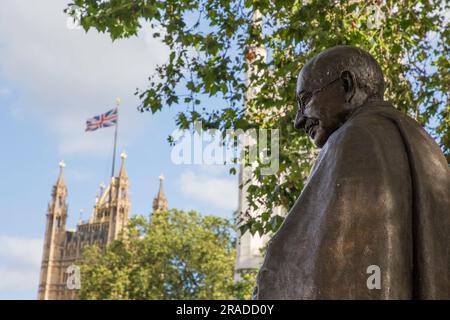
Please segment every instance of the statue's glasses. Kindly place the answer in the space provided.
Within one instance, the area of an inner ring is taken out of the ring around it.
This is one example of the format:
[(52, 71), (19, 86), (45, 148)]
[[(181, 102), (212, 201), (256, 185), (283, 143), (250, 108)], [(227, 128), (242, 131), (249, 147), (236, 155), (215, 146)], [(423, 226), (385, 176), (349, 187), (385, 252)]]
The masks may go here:
[(339, 77), (329, 82), (320, 88), (315, 90), (311, 92), (300, 92), (300, 93), (297, 98), (298, 100), (300, 113), (303, 114), (311, 100), (312, 100), (313, 96), (322, 91), (332, 84), (341, 79), (341, 77)]

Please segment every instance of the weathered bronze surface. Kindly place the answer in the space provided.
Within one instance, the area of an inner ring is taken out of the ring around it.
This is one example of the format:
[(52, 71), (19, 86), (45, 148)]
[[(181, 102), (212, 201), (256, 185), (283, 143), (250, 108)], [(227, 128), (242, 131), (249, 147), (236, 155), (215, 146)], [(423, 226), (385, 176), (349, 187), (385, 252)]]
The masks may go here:
[[(317, 146), (322, 148), (303, 190), (281, 227), (269, 244), (265, 259), (258, 275), (254, 299), (450, 299), (450, 169), (437, 144), (416, 121), (398, 111), (389, 103), (383, 100), (384, 82), (380, 67), (368, 53), (354, 47), (338, 46), (322, 52), (305, 65), (299, 75), (296, 94), (300, 105), (295, 127), (305, 129)], [(381, 288), (369, 288), (367, 268), (372, 265), (380, 266)]]

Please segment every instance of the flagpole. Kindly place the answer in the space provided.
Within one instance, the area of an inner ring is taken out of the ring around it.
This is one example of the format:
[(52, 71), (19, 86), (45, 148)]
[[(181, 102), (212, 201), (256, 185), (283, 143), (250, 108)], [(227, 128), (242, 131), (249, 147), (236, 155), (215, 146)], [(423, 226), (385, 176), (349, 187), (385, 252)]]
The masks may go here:
[[(116, 212), (117, 214), (117, 204), (115, 208), (116, 209), (114, 213), (113, 206), (113, 192), (112, 192), (115, 185), (114, 177), (115, 161), (116, 154), (117, 140), (117, 135), (119, 119), (119, 112), (120, 98), (116, 98), (117, 114), (117, 118), (115, 127), (114, 142), (113, 157), (112, 162), (111, 181), (109, 193), (109, 198), (110, 214), (112, 219)], [(112, 230), (110, 226), (110, 228), (108, 234), (108, 241), (112, 241), (111, 234)]]
[(116, 98), (117, 114), (117, 118), (115, 127), (114, 142), (113, 157), (112, 161), (112, 165), (111, 178), (113, 178), (114, 177), (115, 167), (116, 149), (117, 145), (117, 135), (119, 119), (119, 112), (120, 98)]

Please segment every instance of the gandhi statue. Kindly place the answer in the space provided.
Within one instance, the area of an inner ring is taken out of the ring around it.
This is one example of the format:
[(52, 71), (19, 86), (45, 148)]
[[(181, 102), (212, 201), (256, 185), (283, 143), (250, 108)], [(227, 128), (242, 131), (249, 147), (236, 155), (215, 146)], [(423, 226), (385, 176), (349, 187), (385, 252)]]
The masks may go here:
[(303, 190), (279, 230), (270, 241), (264, 262), (259, 272), (254, 295), (254, 299), (450, 299), (450, 170), (445, 158), (437, 144), (418, 123), (383, 100), (384, 82), (381, 68), (372, 56), (360, 49), (348, 46), (338, 46), (323, 51), (309, 61), (299, 73), (296, 92), (298, 108), (295, 126), (304, 130), (321, 150), (316, 160)]

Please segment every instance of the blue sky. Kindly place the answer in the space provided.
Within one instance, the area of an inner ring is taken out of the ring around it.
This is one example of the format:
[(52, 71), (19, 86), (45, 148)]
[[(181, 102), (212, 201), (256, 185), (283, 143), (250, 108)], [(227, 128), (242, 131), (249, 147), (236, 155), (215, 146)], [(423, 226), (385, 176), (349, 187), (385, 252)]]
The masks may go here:
[(51, 188), (57, 178), (59, 160), (66, 161), (65, 178), (69, 192), (69, 228), (75, 228), (80, 209), (84, 209), (84, 219), (89, 217), (100, 182), (108, 183), (111, 167), (113, 128), (84, 133), (84, 120), (112, 108), (117, 96), (121, 97), (118, 154), (124, 149), (128, 154), (127, 169), (131, 184), (132, 214), (150, 214), (153, 198), (158, 190), (158, 177), (162, 172), (166, 177), (165, 188), (170, 207), (188, 210), (195, 209), (204, 214), (213, 214), (229, 218), (237, 207), (237, 177), (229, 175), (227, 166), (176, 165), (171, 162), (171, 148), (165, 139), (175, 130), (174, 118), (177, 108), (155, 115), (137, 112), (138, 101), (134, 94), (136, 87), (144, 88), (156, 65), (166, 60), (169, 50), (151, 36), (150, 29), (145, 29), (135, 38), (112, 43), (108, 36), (71, 28), (63, 11), (66, 2), (58, 0), (42, 1), (38, 6), (31, 0), (3, 0), (0, 16), (0, 171), (2, 178), (0, 185), (0, 299), (36, 299), (47, 203), (50, 199)]

